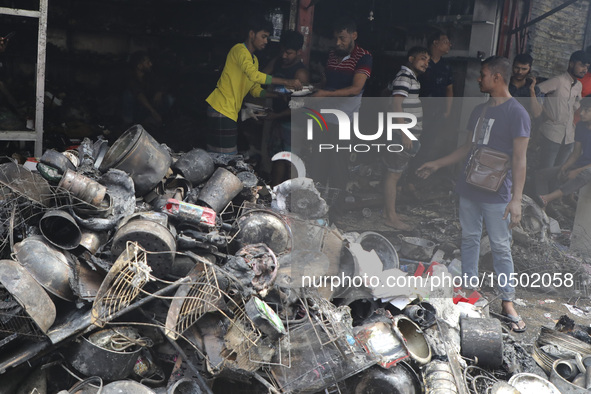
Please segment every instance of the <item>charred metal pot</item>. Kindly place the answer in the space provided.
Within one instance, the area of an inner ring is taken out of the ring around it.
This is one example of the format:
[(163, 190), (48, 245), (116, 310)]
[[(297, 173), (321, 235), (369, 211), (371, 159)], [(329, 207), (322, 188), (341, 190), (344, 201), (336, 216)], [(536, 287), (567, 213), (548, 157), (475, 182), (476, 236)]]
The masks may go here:
[(139, 335), (136, 330), (130, 327), (118, 327), (115, 329), (108, 329), (99, 331), (90, 335), (88, 338), (82, 337), (68, 349), (66, 358), (75, 369), (86, 376), (98, 376), (107, 381), (115, 381), (124, 379), (133, 372), (133, 368), (143, 347), (137, 344), (132, 344), (126, 348), (114, 346), (120, 340), (131, 339), (130, 343), (139, 338)]
[(205, 151), (201, 149), (194, 149), (184, 154), (173, 164), (172, 168), (181, 174), (185, 178), (190, 181), (193, 186), (197, 186), (209, 178), (213, 173), (215, 168), (212, 157)]
[(394, 394), (418, 394), (423, 392), (420, 379), (416, 372), (406, 362), (401, 362), (388, 370), (384, 370), (373, 367), (362, 373), (363, 376), (355, 388), (354, 394), (361, 394), (374, 392), (378, 393), (386, 392)]
[(171, 157), (168, 151), (153, 138), (140, 124), (131, 127), (109, 148), (100, 166), (100, 171), (104, 173), (110, 168), (114, 168), (122, 170), (128, 173), (131, 177), (134, 183), (136, 196), (143, 196), (154, 188), (164, 177), (169, 169), (171, 162)]
[(222, 168), (218, 168), (207, 182), (199, 194), (199, 201), (205, 204), (218, 213), (222, 211), (231, 200), (243, 190), (243, 185), (241, 180), (229, 171)]
[(461, 355), (468, 358), (477, 359), (477, 364), (481, 366), (488, 367), (493, 369), (501, 366), (503, 361), (503, 341), (501, 324), (499, 320), (490, 318), (478, 318), (462, 317), (460, 323)]
[(93, 255), (99, 250), (101, 246), (105, 244), (107, 240), (107, 234), (103, 232), (95, 232), (86, 230), (81, 233), (81, 238), (79, 244), (81, 246)]
[(241, 247), (251, 244), (264, 243), (277, 255), (281, 254), (289, 250), (293, 245), (291, 228), (281, 215), (269, 210), (256, 209), (246, 212), (237, 219), (237, 224), (239, 231), (236, 239)]
[(40, 230), (44, 237), (53, 245), (66, 250), (70, 250), (76, 248), (80, 243), (82, 234), (80, 229), (72, 216), (66, 212), (61, 210), (52, 210), (44, 214), (39, 223)]
[(44, 164), (52, 167), (56, 169), (59, 174), (63, 174), (69, 169), (75, 171), (76, 167), (69, 158), (65, 155), (53, 149), (47, 149), (40, 158), (39, 161)]
[(120, 255), (125, 249), (128, 241), (136, 242), (143, 248), (149, 252), (159, 252), (157, 253), (148, 253), (147, 262), (152, 269), (155, 275), (160, 277), (168, 273), (173, 263), (176, 250), (176, 242), (175, 237), (166, 226), (155, 221), (140, 218), (136, 218), (129, 221), (118, 229), (115, 234), (113, 239), (111, 252), (116, 256)]

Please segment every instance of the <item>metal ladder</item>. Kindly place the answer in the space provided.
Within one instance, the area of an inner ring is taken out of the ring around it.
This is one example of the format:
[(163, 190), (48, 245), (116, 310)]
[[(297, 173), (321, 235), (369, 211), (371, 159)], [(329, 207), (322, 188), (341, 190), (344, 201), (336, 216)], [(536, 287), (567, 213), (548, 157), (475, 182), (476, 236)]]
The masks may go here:
[(29, 10), (0, 7), (0, 14), (27, 17), (38, 18), (39, 22), (38, 27), (37, 57), (36, 74), (35, 127), (34, 131), (0, 131), (0, 141), (35, 141), (34, 156), (39, 158), (43, 152), (42, 146), (43, 138), (43, 120), (45, 77), (46, 51), (47, 35), (48, 4), (48, 0), (39, 0), (39, 10)]

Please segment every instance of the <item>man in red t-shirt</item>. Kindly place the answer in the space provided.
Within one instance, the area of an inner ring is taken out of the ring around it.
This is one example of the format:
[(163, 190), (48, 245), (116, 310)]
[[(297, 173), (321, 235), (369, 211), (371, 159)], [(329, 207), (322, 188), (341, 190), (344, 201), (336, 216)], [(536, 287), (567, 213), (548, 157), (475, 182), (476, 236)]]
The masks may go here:
[[(591, 93), (591, 71), (588, 71), (585, 75), (585, 76), (579, 79), (583, 86), (582, 88), (581, 97), (585, 97), (590, 95)], [(589, 56), (591, 56), (591, 46), (588, 46), (585, 51), (586, 51)]]

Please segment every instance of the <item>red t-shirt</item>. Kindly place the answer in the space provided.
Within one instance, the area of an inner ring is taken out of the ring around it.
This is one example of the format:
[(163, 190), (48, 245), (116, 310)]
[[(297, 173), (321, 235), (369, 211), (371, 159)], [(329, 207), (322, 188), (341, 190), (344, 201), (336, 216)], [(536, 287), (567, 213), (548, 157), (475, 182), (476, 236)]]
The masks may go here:
[(583, 86), (582, 89), (581, 97), (585, 97), (591, 94), (591, 72), (587, 72), (584, 77), (579, 79)]

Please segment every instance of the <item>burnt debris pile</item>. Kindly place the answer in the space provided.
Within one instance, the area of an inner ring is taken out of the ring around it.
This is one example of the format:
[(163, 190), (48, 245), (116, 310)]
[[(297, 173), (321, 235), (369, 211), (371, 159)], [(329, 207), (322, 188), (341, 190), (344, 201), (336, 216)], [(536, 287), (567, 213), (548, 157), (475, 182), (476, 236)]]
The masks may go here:
[[(542, 332), (532, 355), (504, 333), (499, 320), (489, 318), (486, 300), (473, 293), (458, 293), (451, 279), (452, 268), (434, 261), (443, 256), (431, 241), (414, 237), (402, 237), (403, 247), (399, 251), (378, 232), (343, 233), (328, 221), (329, 206), (310, 178), (295, 178), (270, 190), (240, 156), (217, 156), (198, 149), (179, 154), (158, 143), (138, 124), (113, 141), (85, 139), (76, 149), (63, 152), (48, 149), (37, 163), (18, 164), (6, 159), (0, 166), (0, 381), (6, 393), (349, 393), (383, 392), (404, 393), (461, 393), (513, 392), (533, 383), (550, 393), (561, 385), (572, 392), (584, 391), (591, 381), (589, 353), (588, 331), (566, 324), (577, 337), (553, 329)], [(407, 261), (423, 260), (434, 264), (401, 265), (398, 253)]]

